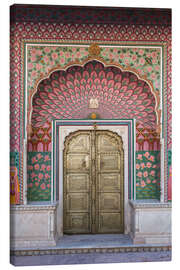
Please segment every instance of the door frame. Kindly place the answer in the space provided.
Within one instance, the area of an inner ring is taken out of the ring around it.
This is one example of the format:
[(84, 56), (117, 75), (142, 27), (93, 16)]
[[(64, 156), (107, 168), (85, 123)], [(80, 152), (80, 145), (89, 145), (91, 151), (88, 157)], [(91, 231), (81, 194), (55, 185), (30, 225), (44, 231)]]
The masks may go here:
[(118, 120), (54, 120), (52, 127), (53, 146), (52, 153), (52, 188), (51, 190), (52, 194), (53, 202), (57, 202), (57, 217), (56, 224), (58, 235), (59, 237), (63, 235), (63, 157), (64, 143), (65, 139), (69, 134), (78, 130), (94, 130), (94, 126), (95, 122), (98, 130), (109, 130), (118, 134), (122, 139), (124, 151), (124, 233), (126, 234), (130, 233), (130, 211), (129, 200), (135, 199), (135, 185), (136, 181), (135, 168), (135, 145), (136, 140), (135, 127), (135, 119), (122, 119)]

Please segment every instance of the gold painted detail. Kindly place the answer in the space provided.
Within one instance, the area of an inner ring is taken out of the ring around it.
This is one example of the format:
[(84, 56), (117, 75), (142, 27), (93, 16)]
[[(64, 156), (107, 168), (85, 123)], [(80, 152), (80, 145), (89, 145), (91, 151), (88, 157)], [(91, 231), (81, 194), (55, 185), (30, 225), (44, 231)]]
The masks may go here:
[(96, 128), (92, 130), (82, 130), (71, 133), (65, 140), (64, 157), (64, 232), (72, 234), (75, 233), (123, 233), (124, 227), (123, 187), (124, 183), (124, 154), (122, 140), (120, 136), (113, 132), (105, 130), (97, 130)]
[(89, 51), (89, 55), (93, 57), (99, 56), (101, 51), (101, 49), (98, 44), (91, 44), (88, 50)]

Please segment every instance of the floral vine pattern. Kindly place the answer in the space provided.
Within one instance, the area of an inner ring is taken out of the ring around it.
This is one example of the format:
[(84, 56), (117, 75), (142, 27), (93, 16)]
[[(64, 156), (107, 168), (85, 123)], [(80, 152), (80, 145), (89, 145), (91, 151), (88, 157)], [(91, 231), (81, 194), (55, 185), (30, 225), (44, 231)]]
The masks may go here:
[(29, 201), (46, 201), (50, 200), (51, 196), (51, 181), (50, 183), (51, 175), (51, 152), (29, 152), (28, 155), (28, 169), (27, 167), (28, 175), (28, 192), (27, 197)]
[[(84, 47), (66, 46), (62, 47), (56, 46), (28, 46), (28, 89), (33, 92), (35, 82), (40, 76), (40, 74), (47, 76), (50, 70), (51, 70), (59, 65), (63, 68), (71, 62), (82, 61), (86, 59), (89, 53), (88, 51), (88, 47)], [(135, 68), (139, 74), (142, 76), (146, 75), (147, 79), (151, 80), (153, 84), (155, 90), (159, 91), (160, 85), (160, 49), (156, 48), (130, 48), (116, 47), (118, 48), (101, 47), (101, 56), (107, 63), (112, 62), (119, 64), (124, 68), (128, 67)]]
[(158, 151), (139, 151), (137, 152), (136, 153), (136, 199), (159, 199), (160, 197), (160, 152)]

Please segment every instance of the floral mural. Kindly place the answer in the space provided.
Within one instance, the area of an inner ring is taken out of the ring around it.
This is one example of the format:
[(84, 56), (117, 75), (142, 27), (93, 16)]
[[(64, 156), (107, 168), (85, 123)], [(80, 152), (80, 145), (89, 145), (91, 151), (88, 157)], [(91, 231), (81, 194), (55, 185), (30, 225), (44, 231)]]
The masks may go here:
[(136, 199), (160, 199), (160, 152), (158, 151), (140, 151), (136, 152)]
[[(163, 135), (167, 141), (166, 149), (170, 152), (171, 146), (171, 33), (170, 18), (159, 17), (159, 15), (154, 19), (148, 14), (145, 21), (141, 16), (132, 16), (129, 21), (124, 21), (123, 17), (118, 13), (112, 18), (109, 14), (109, 22), (106, 26), (103, 21), (104, 16), (95, 16), (96, 11), (93, 11), (93, 22), (88, 23), (90, 19), (83, 14), (83, 18), (76, 14), (70, 14), (78, 20), (76, 24), (69, 21), (71, 17), (65, 15), (65, 12), (58, 17), (55, 10), (56, 16), (46, 23), (43, 19), (50, 15), (47, 14), (41, 17), (35, 15), (31, 12), (24, 14), (19, 7), (11, 19), (11, 48), (10, 59), (11, 59), (10, 70), (11, 74), (10, 81), (11, 88), (10, 117), (11, 124), (10, 131), (11, 154), (18, 153), (19, 159), (17, 170), (18, 188), (15, 190), (18, 191), (16, 203), (23, 203), (23, 141), (26, 130), (25, 123), (25, 100), (27, 100), (27, 108), (29, 105), (28, 95), (33, 93), (40, 79), (46, 78), (52, 70), (58, 67), (62, 69), (71, 63), (82, 62), (88, 59), (88, 47), (93, 43), (98, 43), (101, 49), (100, 56), (106, 64), (115, 63), (124, 69), (135, 70), (139, 77), (149, 81), (152, 85), (155, 91), (160, 92), (161, 85), (164, 92), (162, 101), (164, 126)], [(45, 152), (51, 160), (51, 139), (50, 130), (46, 131), (46, 125), (51, 126), (50, 122), (46, 121), (42, 126), (38, 124), (33, 117), (34, 125), (37, 125), (37, 130), (28, 142), (28, 200), (50, 199), (50, 187), (46, 181), (44, 172), (37, 168), (31, 159), (39, 153), (43, 156)], [(155, 159), (160, 148), (159, 139), (156, 135), (154, 127), (150, 137), (144, 131), (143, 136), (138, 130), (137, 148), (138, 152), (143, 150), (153, 154), (154, 152)], [(149, 175), (151, 169), (147, 167), (148, 176), (143, 178), (137, 175), (137, 192), (140, 192), (139, 198), (147, 195), (145, 189), (153, 190), (152, 197), (159, 197), (158, 189), (153, 175)], [(169, 181), (171, 181), (171, 165), (164, 169), (168, 172)], [(110, 118), (119, 118), (116, 107)], [(165, 200), (170, 199), (170, 193), (165, 192)], [(112, 103), (110, 110), (107, 106), (109, 116), (113, 110)], [(43, 159), (36, 157), (36, 161), (41, 163)], [(32, 165), (36, 176), (32, 175), (31, 167)], [(66, 105), (62, 105), (62, 111), (66, 111)], [(86, 17), (87, 24), (83, 24), (82, 21)], [(103, 113), (96, 114), (103, 118)], [(157, 175), (158, 168), (154, 168), (156, 172)], [(152, 129), (149, 124), (148, 129)], [(45, 189), (44, 189), (43, 180), (45, 184)], [(89, 111), (86, 116), (90, 115)], [(159, 164), (158, 158), (156, 163)], [(63, 16), (64, 21), (61, 21)], [(137, 159), (137, 166), (139, 162)], [(43, 179), (41, 173), (44, 175)], [(162, 69), (161, 62), (163, 63)]]
[(51, 152), (29, 152), (28, 155), (28, 169), (27, 167), (28, 175), (28, 200), (31, 201), (46, 201), (50, 200), (51, 192)]

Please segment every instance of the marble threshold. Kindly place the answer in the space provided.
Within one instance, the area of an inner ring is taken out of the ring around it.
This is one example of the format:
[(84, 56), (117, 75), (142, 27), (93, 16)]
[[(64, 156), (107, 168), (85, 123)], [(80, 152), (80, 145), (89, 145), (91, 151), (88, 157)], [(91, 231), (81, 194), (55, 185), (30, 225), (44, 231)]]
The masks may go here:
[(138, 252), (153, 251), (151, 252), (158, 251), (171, 251), (171, 245), (163, 244), (133, 244), (133, 243), (129, 235), (121, 234), (85, 234), (83, 235), (65, 235), (58, 240), (56, 246), (32, 248), (28, 247), (24, 248), (13, 248), (10, 253), (11, 255), (20, 256), (45, 255), (66, 254), (97, 253), (103, 253), (110, 252), (108, 253), (129, 252)]

